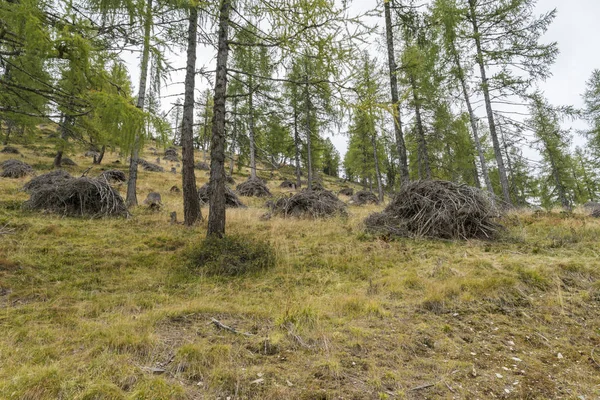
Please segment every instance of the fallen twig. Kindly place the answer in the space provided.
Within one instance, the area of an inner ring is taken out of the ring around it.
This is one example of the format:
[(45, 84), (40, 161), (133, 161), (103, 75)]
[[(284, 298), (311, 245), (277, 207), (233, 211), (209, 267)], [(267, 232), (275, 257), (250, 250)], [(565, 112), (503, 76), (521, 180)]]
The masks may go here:
[(426, 389), (435, 386), (435, 383), (427, 383), (429, 384), (425, 384), (411, 388), (409, 391), (416, 391)]
[(254, 336), (254, 335), (248, 332), (241, 332), (237, 330), (222, 323), (216, 319), (215, 318), (211, 318), (211, 323), (220, 329), (226, 330), (235, 334), (237, 334), (247, 336)]

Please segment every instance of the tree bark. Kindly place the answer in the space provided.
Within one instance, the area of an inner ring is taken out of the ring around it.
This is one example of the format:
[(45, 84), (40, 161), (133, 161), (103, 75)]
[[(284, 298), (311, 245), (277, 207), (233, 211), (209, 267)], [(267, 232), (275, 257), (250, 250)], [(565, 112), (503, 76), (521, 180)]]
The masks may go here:
[(479, 135), (476, 117), (472, 107), (464, 73), (458, 52), (453, 42), (452, 44), (452, 49), (455, 65), (465, 101), (469, 115), (470, 124), (473, 133), (473, 137), (479, 160), (486, 188), (492, 197), (493, 198), (494, 193), (486, 162)]
[(225, 155), (225, 131), (227, 76), (227, 64), (229, 53), (228, 40), (230, 5), (231, 0), (221, 0), (219, 20), (218, 45), (213, 114), (211, 149), (211, 168), (209, 185), (210, 189), (209, 208), (208, 229), (207, 236), (224, 237), (225, 233), (226, 212), (225, 195), (225, 171), (224, 167)]
[(394, 44), (393, 29), (391, 17), (391, 0), (383, 0), (385, 13), (386, 36), (390, 84), (392, 104), (396, 145), (399, 158), (399, 164), (401, 183), (403, 184), (409, 181), (408, 161), (406, 147), (403, 133), (401, 117), (401, 105), (399, 100), (397, 76), (396, 74), (397, 68), (394, 51)]
[(482, 85), (481, 85), (484, 96), (486, 111), (488, 119), (490, 134), (492, 141), (498, 167), (499, 176), (504, 200), (508, 205), (512, 205), (509, 184), (505, 166), (502, 156), (502, 153), (496, 129), (489, 90), (488, 81), (483, 57), (483, 53), (475, 9), (476, 0), (469, 0), (469, 5), (471, 21), (473, 28), (474, 40), (476, 45), (477, 55), (477, 60), (480, 70)]
[(229, 152), (231, 153), (230, 168), (230, 169), (229, 173), (231, 177), (233, 175), (234, 167), (234, 162), (235, 150), (237, 138), (237, 107), (238, 103), (237, 96), (234, 100), (234, 117), (233, 122), (231, 151)]
[(250, 157), (251, 179), (255, 179), (257, 175), (256, 174), (256, 159), (255, 136), (255, 129), (253, 95), (253, 80), (251, 75), (249, 79), (249, 133)]
[(300, 141), (298, 129), (298, 114), (297, 105), (294, 101), (294, 135), (295, 153), (295, 157), (296, 187), (297, 189), (301, 188), (301, 177), (300, 154)]
[(208, 127), (208, 117), (209, 97), (207, 93), (206, 100), (205, 110), (204, 117), (204, 124), (203, 122), (204, 128), (202, 142), (203, 158), (203, 162), (206, 162), (207, 156), (207, 148), (209, 143), (208, 142), (209, 137), (207, 133)]
[(103, 145), (97, 157), (95, 155), (94, 158), (93, 164), (100, 165), (102, 161), (105, 154), (106, 146), (107, 145)]
[(378, 192), (378, 197), (380, 202), (383, 202), (384, 198), (383, 188), (382, 185), (382, 181), (379, 164), (377, 150), (376, 135), (375, 131), (371, 138), (373, 149), (374, 160)]
[(310, 95), (309, 91), (308, 74), (305, 77), (305, 89), (306, 111), (306, 132), (307, 154), (307, 164), (308, 174), (307, 172), (308, 189), (312, 190), (313, 171), (312, 170), (312, 142), (311, 137), (310, 114)]
[(62, 164), (62, 160), (64, 152), (64, 148), (68, 139), (70, 134), (70, 130), (74, 123), (74, 116), (65, 115), (63, 120), (63, 124), (61, 126), (61, 138), (62, 142), (58, 151), (54, 159), (53, 165), (55, 169), (61, 168)]
[[(144, 23), (144, 42), (143, 46), (138, 95), (136, 107), (142, 110), (144, 109), (148, 71), (150, 47), (150, 38), (152, 23), (152, 0), (147, 1), (145, 20)], [(126, 203), (127, 207), (137, 206), (138, 203), (136, 191), (137, 187), (137, 172), (142, 131), (135, 136), (134, 140), (129, 169), (129, 178), (127, 186)]]
[(425, 135), (422, 121), (420, 101), (417, 90), (416, 82), (415, 78), (411, 74), (410, 79), (412, 90), (415, 109), (416, 120), (419, 152), (418, 156), (419, 162), (419, 176), (421, 180), (424, 176), (427, 180), (431, 179), (431, 170)]
[(198, 194), (197, 190), (194, 164), (193, 127), (195, 79), (197, 36), (198, 14), (198, 9), (194, 6), (190, 6), (189, 15), (187, 58), (183, 112), (181, 143), (182, 143), (182, 182), (184, 214), (184, 225), (191, 226), (202, 218)]

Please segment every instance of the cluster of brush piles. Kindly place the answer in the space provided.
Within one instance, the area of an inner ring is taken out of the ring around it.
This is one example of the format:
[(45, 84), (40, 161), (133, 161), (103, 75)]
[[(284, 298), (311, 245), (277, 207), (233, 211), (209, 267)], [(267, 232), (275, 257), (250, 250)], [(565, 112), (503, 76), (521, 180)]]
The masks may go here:
[(124, 201), (117, 190), (112, 187), (106, 177), (90, 178), (86, 177), (74, 178), (67, 172), (63, 170), (56, 170), (34, 178), (25, 185), (23, 190), (30, 195), (30, 199), (24, 203), (27, 209), (48, 212), (71, 217), (86, 217), (95, 218), (107, 216), (128, 216), (127, 209)]
[(429, 180), (412, 182), (403, 186), (383, 212), (370, 215), (365, 221), (367, 232), (388, 236), (436, 238), (443, 239), (494, 239), (502, 232), (503, 228), (497, 221), (501, 213), (487, 193), (475, 188), (446, 181)]

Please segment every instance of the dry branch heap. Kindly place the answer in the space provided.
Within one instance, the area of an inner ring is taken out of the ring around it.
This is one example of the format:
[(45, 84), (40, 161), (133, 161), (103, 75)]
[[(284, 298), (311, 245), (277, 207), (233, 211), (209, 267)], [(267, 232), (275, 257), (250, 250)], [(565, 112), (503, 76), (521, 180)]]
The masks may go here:
[(34, 175), (35, 173), (34, 169), (30, 165), (18, 160), (6, 160), (2, 165), (3, 170), (0, 177), (7, 178), (21, 178), (28, 175)]
[[(246, 208), (246, 206), (240, 201), (238, 197), (230, 188), (226, 186), (225, 189), (226, 207), (235, 208)], [(198, 195), (200, 200), (200, 204), (204, 205), (209, 203), (210, 192), (209, 189), (209, 184), (207, 183), (198, 189)]]
[(119, 170), (109, 170), (102, 172), (98, 177), (98, 179), (104, 179), (110, 183), (123, 182), (127, 180), (126, 176), (124, 172)]
[(379, 200), (375, 194), (371, 192), (366, 190), (362, 190), (353, 195), (351, 199), (351, 203), (359, 206), (367, 204), (379, 204)]
[(297, 217), (324, 218), (336, 216), (347, 216), (346, 204), (339, 200), (333, 192), (325, 190), (311, 190), (305, 189), (298, 193), (277, 199), (271, 206), (271, 210), (273, 214), (285, 217)]
[(104, 180), (93, 179), (84, 177), (58, 181), (53, 185), (45, 185), (30, 191), (31, 195), (29, 200), (25, 203), (25, 207), (32, 210), (48, 211), (66, 216), (81, 217), (125, 216), (129, 215), (125, 203), (120, 194)]
[(144, 171), (155, 172), (164, 172), (164, 168), (156, 164), (154, 164), (143, 159), (139, 159), (137, 164), (141, 165)]
[(424, 237), (446, 239), (494, 239), (504, 228), (497, 222), (500, 212), (494, 205), (487, 193), (469, 186), (446, 181), (428, 180), (426, 181), (417, 181), (404, 185), (383, 212), (370, 215), (364, 222), (368, 231), (372, 233), (406, 237)]
[(264, 181), (260, 179), (256, 178), (251, 178), (246, 181), (238, 185), (237, 185), (236, 189), (239, 195), (249, 197), (268, 197), (272, 196), (272, 195)]
[(64, 182), (65, 181), (73, 179), (73, 178), (67, 171), (60, 169), (41, 175), (36, 177), (32, 179), (24, 185), (23, 190), (24, 191), (31, 194), (32, 192), (36, 191), (42, 187), (47, 186), (53, 186)]

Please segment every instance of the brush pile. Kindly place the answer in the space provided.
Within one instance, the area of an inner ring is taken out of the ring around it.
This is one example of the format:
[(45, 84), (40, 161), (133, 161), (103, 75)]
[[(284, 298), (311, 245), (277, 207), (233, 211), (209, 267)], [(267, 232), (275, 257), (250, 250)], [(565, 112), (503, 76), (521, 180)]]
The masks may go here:
[(272, 195), (266, 185), (261, 179), (257, 178), (251, 178), (246, 181), (238, 185), (237, 185), (236, 189), (239, 195), (247, 197), (269, 197)]
[(226, 174), (225, 179), (227, 184), (233, 185), (237, 184), (236, 183), (234, 179), (231, 175)]
[(105, 180), (110, 183), (115, 183), (124, 182), (127, 180), (126, 176), (124, 172), (119, 170), (108, 170), (103, 172), (96, 178), (101, 180)]
[(154, 164), (143, 159), (139, 159), (137, 164), (141, 165), (144, 171), (155, 172), (164, 172), (164, 168), (156, 164)]
[(284, 180), (279, 186), (280, 188), (289, 189), (296, 189), (296, 184), (293, 182), (289, 180)]
[(340, 190), (339, 194), (347, 196), (353, 196), (354, 194), (354, 189), (352, 188), (345, 187)]
[(595, 218), (600, 218), (600, 208), (596, 208), (598, 209), (593, 210), (591, 214), (590, 215)]
[(0, 153), (11, 154), (20, 154), (19, 150), (17, 148), (10, 146), (5, 146), (0, 152)]
[(7, 178), (21, 178), (28, 175), (34, 175), (34, 169), (30, 165), (23, 162), (19, 160), (12, 159), (4, 161), (2, 164), (3, 171), (0, 173), (0, 177)]
[(30, 199), (25, 202), (25, 207), (32, 210), (37, 210), (50, 212), (65, 216), (80, 217), (90, 217), (95, 218), (107, 216), (128, 216), (127, 208), (121, 196), (107, 181), (82, 177), (59, 181), (52, 185), (44, 185), (30, 191)]
[(367, 204), (379, 204), (379, 200), (375, 194), (369, 191), (365, 190), (361, 190), (352, 196), (351, 200), (351, 204), (352, 204), (360, 206)]
[(210, 168), (208, 164), (204, 162), (197, 162), (194, 167), (198, 170), (202, 170), (206, 171), (210, 170)]
[(446, 181), (415, 181), (403, 186), (383, 212), (370, 215), (364, 222), (368, 231), (377, 234), (406, 237), (421, 237), (447, 239), (494, 239), (503, 229), (502, 225), (496, 222), (501, 213), (492, 203), (487, 193), (475, 188)]
[(173, 147), (171, 147), (165, 150), (163, 159), (166, 160), (175, 162), (179, 161), (179, 158), (177, 149)]
[(295, 194), (277, 199), (270, 206), (272, 214), (287, 217), (293, 217), (324, 218), (338, 216), (347, 216), (346, 204), (339, 200), (334, 193), (326, 190), (311, 190), (305, 189)]
[(61, 160), (61, 165), (68, 166), (77, 166), (77, 165), (72, 159), (63, 157)]
[(36, 177), (32, 179), (23, 186), (23, 191), (30, 194), (36, 191), (45, 186), (54, 186), (62, 183), (73, 178), (67, 171), (61, 169), (57, 169), (45, 174)]
[[(246, 206), (240, 201), (238, 197), (229, 187), (225, 186), (225, 193), (226, 207), (233, 208), (246, 208)], [(201, 205), (205, 205), (209, 203), (210, 192), (208, 183), (201, 187), (198, 191), (199, 200)]]

